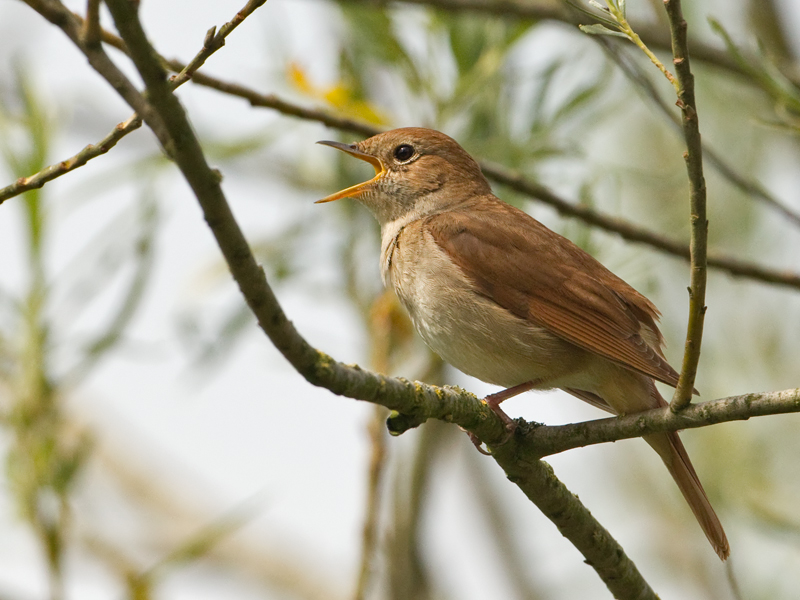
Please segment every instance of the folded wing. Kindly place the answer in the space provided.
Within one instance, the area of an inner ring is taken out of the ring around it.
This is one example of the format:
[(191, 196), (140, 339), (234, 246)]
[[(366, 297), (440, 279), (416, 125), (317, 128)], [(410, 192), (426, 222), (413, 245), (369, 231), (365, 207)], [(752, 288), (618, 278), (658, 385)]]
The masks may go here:
[(521, 318), (547, 328), (565, 340), (617, 363), (673, 386), (677, 384), (678, 375), (661, 354), (662, 337), (656, 324), (659, 313), (651, 302), (567, 239), (553, 232), (525, 213), (489, 195), (454, 211), (428, 217), (425, 224), (436, 242), (474, 283), (480, 293)]

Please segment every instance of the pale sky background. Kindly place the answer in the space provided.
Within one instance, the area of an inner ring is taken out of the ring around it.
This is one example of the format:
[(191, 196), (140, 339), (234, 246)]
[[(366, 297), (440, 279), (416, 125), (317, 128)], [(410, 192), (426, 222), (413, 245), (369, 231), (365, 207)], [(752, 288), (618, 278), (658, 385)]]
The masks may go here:
[[(310, 386), (295, 373), (254, 325), (221, 371), (199, 382), (176, 338), (177, 318), (192, 307), (229, 306), (237, 291), (232, 282), (219, 287), (220, 256), (195, 201), (175, 169), (169, 168), (156, 187), (165, 224), (157, 240), (157, 271), (129, 335), (131, 342), (68, 398), (68, 414), (94, 430), (100, 450), (122, 458), (211, 517), (257, 498), (260, 515), (238, 535), (300, 557), (338, 587), (338, 595), (350, 593), (359, 556), (367, 445), (365, 428), (371, 407)], [(0, 0), (0, 81), (10, 81), (10, 58), (26, 65), (38, 92), (59, 108), (60, 131), (50, 157), (55, 162), (98, 140), (131, 113), (63, 36), (19, 1)], [(297, 60), (320, 86), (331, 82), (337, 13), (324, 3), (307, 0), (271, 0), (229, 37), (226, 47), (207, 62), (207, 72), (269, 92), (282, 80), (286, 60)], [(284, 128), (278, 143), (225, 173), (224, 188), (245, 231), (252, 238), (263, 238), (296, 219), (314, 219), (328, 207), (312, 205), (320, 195), (292, 190), (288, 185), (254, 176), (263, 160), (289, 165), (299, 149), (308, 149), (300, 169), (331, 169), (331, 150), (312, 144), (336, 135), (318, 124)], [(99, 176), (112, 177), (116, 166), (155, 151), (154, 137), (145, 128), (124, 139), (111, 153), (45, 187), (56, 236), (48, 254), (51, 274), (72, 265), (85, 243), (135, 197), (136, 187), (104, 197)], [(639, 527), (658, 527), (607, 481), (607, 469), (621, 453), (638, 452), (649, 465), (660, 461), (642, 442), (634, 441), (574, 451), (547, 459), (561, 478), (620, 541), (664, 598), (692, 598), (674, 575), (643, 559)], [(448, 455), (452, 480), (438, 472), (431, 513), (442, 516), (427, 541), (431, 556), (441, 557), (443, 571), (462, 565), (452, 576), (453, 598), (507, 598), (498, 586), (500, 568), (483, 542), (485, 524), (466, 529), (462, 522), (474, 515), (475, 496), (463, 493), (464, 462), (472, 448), (465, 442)], [(367, 363), (360, 319), (342, 298), (310, 293), (298, 284), (276, 288), (284, 309), (310, 343), (345, 362)], [(244, 1), (142, 1), (142, 15), (149, 36), (163, 55), (188, 60), (200, 47), (207, 28), (229, 21)], [(44, 598), (46, 591), (45, 571), (32, 535), (15, 517), (8, 490), (0, 489), (0, 598)], [(597, 590), (596, 573), (581, 564), (576, 552), (519, 492), (505, 497), (523, 529), (530, 526), (537, 571), (554, 588), (570, 577), (573, 595)], [(206, 89), (186, 85), (179, 93), (199, 133), (209, 139), (269, 130), (287, 118)], [(160, 598), (282, 598), (255, 586), (235, 585), (223, 575), (194, 566), (171, 576)], [(509, 414), (552, 424), (601, 416), (596, 410), (558, 394), (525, 395), (503, 404)], [(23, 290), (19, 197), (0, 205), (0, 286), (7, 290)], [(100, 599), (120, 597), (121, 591), (102, 568), (84, 556), (70, 556), (67, 598)], [(96, 321), (102, 322), (117, 299), (112, 290), (90, 307), (71, 331), (89, 332)], [(305, 249), (301, 259), (314, 280), (325, 282), (331, 255), (322, 247)], [(491, 387), (459, 375), (453, 379), (477, 394), (489, 393)], [(408, 451), (416, 431), (389, 441), (393, 452)], [(509, 486), (491, 460), (484, 458), (496, 486)], [(71, 363), (68, 338), (57, 354), (62, 369)], [(110, 527), (126, 528), (116, 515), (103, 515)], [(734, 526), (727, 530), (734, 544), (746, 542)], [(85, 2), (65, 3), (81, 13)], [(113, 57), (131, 73), (128, 63), (115, 53)], [(798, 13), (797, 3), (785, 2), (786, 8)], [(785, 550), (796, 560), (797, 546)], [(691, 542), (706, 543), (699, 533)], [(681, 501), (674, 489), (670, 500)]]

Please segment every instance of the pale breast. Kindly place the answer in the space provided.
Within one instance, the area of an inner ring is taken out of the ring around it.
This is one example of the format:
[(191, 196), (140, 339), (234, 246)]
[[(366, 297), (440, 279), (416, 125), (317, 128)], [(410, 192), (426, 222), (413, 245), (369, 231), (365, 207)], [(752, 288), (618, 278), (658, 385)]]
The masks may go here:
[(517, 317), (491, 300), (478, 294), (459, 268), (443, 252), (418, 220), (404, 225), (385, 227), (382, 252), (382, 273), (385, 285), (391, 285), (408, 312), (419, 334), (430, 347), (445, 360), (463, 372), (489, 383), (508, 387), (536, 379), (543, 379), (541, 388), (560, 387), (569, 383), (570, 375), (580, 371), (587, 358), (585, 352), (553, 335), (544, 329)]

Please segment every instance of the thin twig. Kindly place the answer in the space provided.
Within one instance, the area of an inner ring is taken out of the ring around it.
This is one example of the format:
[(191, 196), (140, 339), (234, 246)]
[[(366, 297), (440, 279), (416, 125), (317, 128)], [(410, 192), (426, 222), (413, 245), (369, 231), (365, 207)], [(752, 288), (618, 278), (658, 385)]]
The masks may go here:
[(671, 31), (674, 62), (678, 87), (678, 104), (682, 114), (682, 123), (687, 149), (684, 156), (686, 162), (690, 189), (690, 261), (689, 314), (684, 355), (680, 376), (671, 404), (672, 410), (678, 411), (686, 407), (691, 401), (700, 356), (704, 319), (706, 310), (705, 301), (707, 274), (707, 251), (708, 227), (706, 203), (707, 193), (703, 172), (702, 151), (699, 121), (694, 91), (694, 78), (690, 68), (687, 32), (688, 26), (682, 15), (680, 0), (665, 0), (664, 3)]
[[(258, 8), (264, 5), (267, 0), (249, 0), (243, 8), (232, 19), (221, 26), (218, 31), (213, 27), (207, 31), (202, 48), (190, 62), (176, 70), (180, 72), (171, 79), (175, 89), (190, 79), (193, 75), (206, 61), (211, 55), (224, 46), (226, 37), (231, 33), (251, 14)], [(160, 55), (159, 60), (163, 61)]]
[(90, 160), (106, 153), (116, 145), (118, 141), (142, 125), (142, 121), (136, 113), (126, 121), (116, 125), (108, 135), (96, 143), (88, 145), (75, 155), (58, 163), (51, 165), (40, 171), (30, 176), (20, 178), (12, 184), (0, 190), (0, 204), (10, 198), (30, 190), (40, 188), (49, 182), (84, 165)]
[[(371, 136), (384, 131), (369, 123), (341, 116), (324, 109), (306, 108), (272, 94), (264, 94), (239, 84), (226, 82), (217, 78), (198, 72), (193, 78), (194, 83), (234, 96), (247, 100), (252, 106), (273, 109), (281, 113), (307, 120), (317, 121), (329, 127), (365, 136)], [(171, 60), (167, 62), (171, 68), (178, 69), (181, 63), (177, 61)]]
[(609, 15), (612, 17), (621, 32), (649, 58), (652, 63), (656, 66), (673, 86), (678, 94), (680, 91), (679, 85), (675, 77), (664, 65), (659, 58), (655, 55), (631, 26), (626, 17), (625, 11), (620, 9), (613, 0), (606, 0)]

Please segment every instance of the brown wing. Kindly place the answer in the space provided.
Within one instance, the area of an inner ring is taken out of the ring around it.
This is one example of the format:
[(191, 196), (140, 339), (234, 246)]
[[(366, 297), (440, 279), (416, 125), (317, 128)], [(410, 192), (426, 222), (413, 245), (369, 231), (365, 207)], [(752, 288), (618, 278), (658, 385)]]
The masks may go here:
[(571, 343), (673, 386), (677, 384), (678, 375), (661, 354), (662, 337), (656, 324), (659, 313), (651, 302), (570, 241), (552, 231), (525, 213), (491, 196), (484, 196), (458, 209), (426, 218), (426, 225), (436, 242), (475, 284), (480, 292), (519, 317), (545, 327)]

